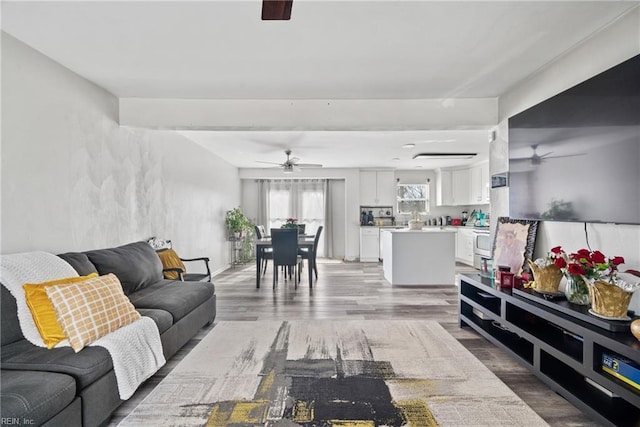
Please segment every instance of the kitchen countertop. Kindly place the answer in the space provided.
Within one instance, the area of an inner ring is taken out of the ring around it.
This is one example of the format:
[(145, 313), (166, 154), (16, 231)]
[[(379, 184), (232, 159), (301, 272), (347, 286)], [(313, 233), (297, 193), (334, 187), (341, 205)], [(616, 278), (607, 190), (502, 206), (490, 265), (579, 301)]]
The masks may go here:
[(441, 232), (449, 233), (453, 233), (457, 230), (448, 229), (444, 227), (424, 227), (420, 230), (411, 230), (408, 228), (394, 229), (386, 230), (393, 233), (443, 233)]
[[(454, 226), (450, 225), (444, 226), (431, 226), (427, 225), (423, 226), (423, 230), (426, 229), (439, 229), (443, 228), (464, 229), (486, 231), (491, 231), (489, 226), (482, 227), (478, 226), (471, 227), (463, 226)], [(408, 225), (397, 225), (393, 226), (387, 225), (380, 226), (376, 225), (361, 225), (360, 228), (382, 228), (399, 229), (403, 229), (408, 228)]]

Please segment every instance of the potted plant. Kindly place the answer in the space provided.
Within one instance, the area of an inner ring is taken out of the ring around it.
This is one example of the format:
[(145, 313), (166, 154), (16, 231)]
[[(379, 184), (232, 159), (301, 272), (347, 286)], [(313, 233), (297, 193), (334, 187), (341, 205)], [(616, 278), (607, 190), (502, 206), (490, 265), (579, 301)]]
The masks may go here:
[(225, 224), (231, 232), (233, 232), (236, 238), (240, 237), (243, 231), (248, 230), (251, 223), (243, 213), (239, 207), (233, 209), (226, 212)]
[(282, 225), (281, 228), (298, 228), (298, 219), (296, 218), (288, 218), (285, 223), (285, 224)]

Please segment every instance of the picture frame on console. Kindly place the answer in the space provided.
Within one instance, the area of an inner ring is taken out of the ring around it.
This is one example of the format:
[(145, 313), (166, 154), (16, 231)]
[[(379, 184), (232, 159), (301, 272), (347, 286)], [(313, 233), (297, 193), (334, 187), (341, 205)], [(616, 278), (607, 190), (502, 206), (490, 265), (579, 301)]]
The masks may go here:
[(497, 226), (495, 234), (493, 249), (493, 265), (496, 270), (500, 266), (509, 266), (511, 272), (518, 276), (525, 272), (529, 272), (529, 268), (526, 264), (526, 260), (533, 257), (539, 221), (531, 220), (514, 219), (507, 217), (499, 217), (497, 221)]

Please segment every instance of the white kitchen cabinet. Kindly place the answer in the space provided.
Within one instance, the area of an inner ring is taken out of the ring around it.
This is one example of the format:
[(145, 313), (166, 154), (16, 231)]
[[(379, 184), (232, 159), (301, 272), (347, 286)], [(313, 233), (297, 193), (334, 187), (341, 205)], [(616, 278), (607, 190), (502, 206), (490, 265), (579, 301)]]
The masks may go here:
[(488, 161), (469, 168), (445, 169), (436, 170), (436, 206), (457, 206), (486, 204), (490, 203), (490, 183), (489, 166)]
[(488, 162), (481, 164), (481, 183), (483, 191), (483, 203), (488, 204), (490, 203), (491, 177), (490, 176), (490, 167)]
[(378, 204), (382, 206), (396, 206), (396, 184), (395, 175), (394, 171), (377, 171), (377, 190)]
[(469, 169), (454, 169), (452, 172), (452, 205), (469, 205), (469, 192), (470, 176)]
[(436, 206), (448, 206), (453, 205), (452, 196), (452, 171), (447, 169), (436, 169)]
[(377, 176), (375, 171), (360, 171), (360, 205), (366, 205), (373, 206), (377, 205), (376, 201), (377, 195)]
[(489, 163), (485, 162), (475, 166), (470, 169), (470, 197), (469, 204), (485, 204), (490, 203), (490, 184)]
[(483, 197), (481, 178), (482, 173), (481, 168), (479, 165), (470, 168), (470, 201), (469, 199), (470, 204), (478, 204), (482, 203)]
[(466, 228), (460, 227), (457, 231), (456, 244), (456, 257), (457, 261), (464, 263), (468, 265), (473, 266), (474, 256), (474, 251), (473, 244), (474, 240), (473, 229)]
[(379, 240), (379, 227), (360, 227), (360, 262), (379, 262), (379, 251), (380, 247)]
[(396, 198), (395, 179), (393, 171), (360, 171), (360, 205), (377, 206), (395, 206), (396, 202)]

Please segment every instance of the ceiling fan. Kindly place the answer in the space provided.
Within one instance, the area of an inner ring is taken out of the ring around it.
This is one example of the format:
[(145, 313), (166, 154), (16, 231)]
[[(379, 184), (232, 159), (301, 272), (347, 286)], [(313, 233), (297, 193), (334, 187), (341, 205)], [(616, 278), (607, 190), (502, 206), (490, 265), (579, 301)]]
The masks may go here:
[(511, 158), (510, 161), (530, 161), (531, 165), (540, 165), (543, 160), (555, 158), (573, 157), (574, 156), (583, 155), (586, 153), (576, 153), (572, 154), (555, 156), (550, 155), (554, 153), (551, 151), (541, 155), (537, 153), (538, 144), (531, 145), (532, 151), (532, 155), (528, 157), (516, 158)]
[(292, 7), (292, 0), (263, 0), (262, 5), (262, 11), (261, 20), (290, 20)]
[(322, 164), (298, 163), (300, 159), (296, 157), (291, 157), (291, 149), (286, 149), (285, 153), (287, 157), (284, 163), (279, 163), (259, 161), (255, 161), (258, 163), (273, 164), (283, 168), (284, 173), (291, 173), (302, 168), (319, 168), (323, 166)]

